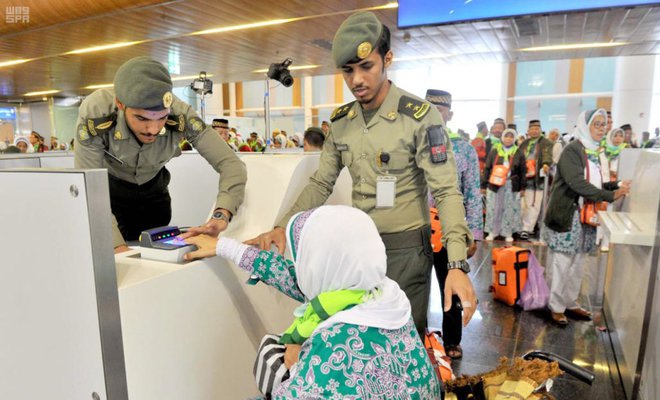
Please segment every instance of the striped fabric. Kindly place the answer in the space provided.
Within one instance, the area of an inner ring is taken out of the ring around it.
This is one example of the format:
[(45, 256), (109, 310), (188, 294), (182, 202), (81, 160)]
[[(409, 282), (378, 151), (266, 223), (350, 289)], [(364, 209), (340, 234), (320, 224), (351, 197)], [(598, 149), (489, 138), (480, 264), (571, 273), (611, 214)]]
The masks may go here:
[(272, 391), (283, 381), (289, 378), (289, 372), (284, 363), (285, 346), (278, 343), (281, 336), (268, 334), (262, 340), (257, 355), (253, 369), (253, 373), (255, 377), (258, 388), (268, 399)]

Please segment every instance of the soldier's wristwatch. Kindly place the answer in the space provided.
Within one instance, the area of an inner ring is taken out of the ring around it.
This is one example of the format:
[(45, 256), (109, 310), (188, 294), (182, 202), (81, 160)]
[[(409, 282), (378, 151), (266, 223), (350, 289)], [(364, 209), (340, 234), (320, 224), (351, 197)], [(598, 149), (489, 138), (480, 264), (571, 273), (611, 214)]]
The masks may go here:
[(231, 220), (231, 217), (228, 218), (220, 209), (216, 209), (212, 215), (212, 219), (220, 220), (224, 220), (228, 225)]
[(458, 260), (460, 261), (455, 261), (449, 262), (447, 268), (449, 269), (447, 270), (458, 269), (462, 270), (466, 274), (470, 272), (470, 268), (469, 263), (465, 260)]

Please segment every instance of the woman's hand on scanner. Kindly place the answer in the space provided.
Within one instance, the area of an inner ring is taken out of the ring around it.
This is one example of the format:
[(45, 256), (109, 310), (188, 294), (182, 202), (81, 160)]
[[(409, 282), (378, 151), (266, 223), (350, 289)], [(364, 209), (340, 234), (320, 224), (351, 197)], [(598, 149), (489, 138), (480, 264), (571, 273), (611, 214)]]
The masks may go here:
[(210, 236), (205, 234), (195, 236), (184, 239), (187, 244), (191, 244), (197, 246), (197, 250), (192, 251), (184, 255), (184, 259), (188, 261), (194, 260), (196, 259), (207, 258), (216, 256), (216, 249), (218, 238)]

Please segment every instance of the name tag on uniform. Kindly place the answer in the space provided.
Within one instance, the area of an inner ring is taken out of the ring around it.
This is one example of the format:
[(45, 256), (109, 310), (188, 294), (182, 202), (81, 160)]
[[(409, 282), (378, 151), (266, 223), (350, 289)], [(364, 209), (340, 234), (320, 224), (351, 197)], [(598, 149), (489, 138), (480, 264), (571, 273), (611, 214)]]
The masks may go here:
[(394, 176), (378, 176), (376, 186), (376, 208), (390, 208), (394, 206), (395, 197), (396, 189), (396, 184), (397, 178)]
[(347, 144), (343, 144), (337, 143), (336, 145), (336, 149), (339, 151), (347, 151), (349, 150), (349, 146)]

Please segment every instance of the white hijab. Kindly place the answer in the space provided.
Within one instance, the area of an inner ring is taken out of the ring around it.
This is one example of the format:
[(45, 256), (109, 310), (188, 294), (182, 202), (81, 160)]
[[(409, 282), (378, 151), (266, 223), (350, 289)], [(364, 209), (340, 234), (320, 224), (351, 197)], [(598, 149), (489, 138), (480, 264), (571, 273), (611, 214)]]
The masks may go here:
[(617, 147), (619, 147), (614, 145), (614, 141), (613, 140), (616, 135), (619, 134), (623, 137), (625, 137), (624, 131), (622, 129), (618, 128), (614, 128), (611, 130), (606, 135), (606, 142), (608, 146), (613, 148)]
[(386, 258), (385, 247), (371, 218), (361, 210), (348, 206), (336, 205), (322, 207), (295, 215), (289, 222), (286, 229), (288, 241), (294, 261), (298, 284), (302, 293), (310, 300), (324, 292), (346, 289), (357, 289), (370, 291), (370, 298), (351, 309), (337, 313), (319, 325), (317, 329), (339, 323), (346, 323), (388, 329), (399, 329), (407, 323), (411, 316), (411, 306), (405, 294), (394, 281), (386, 277)]
[(601, 115), (604, 119), (604, 121), (607, 121), (607, 114), (605, 110), (601, 108), (594, 110), (582, 111), (578, 117), (575, 131), (575, 135), (587, 149), (593, 151), (600, 147), (600, 143), (592, 139), (589, 127), (597, 115)]
[(27, 137), (21, 136), (19, 136), (15, 138), (14, 143), (15, 146), (20, 142), (26, 143), (27, 147), (26, 153), (34, 153), (34, 145), (32, 145), (30, 141)]

